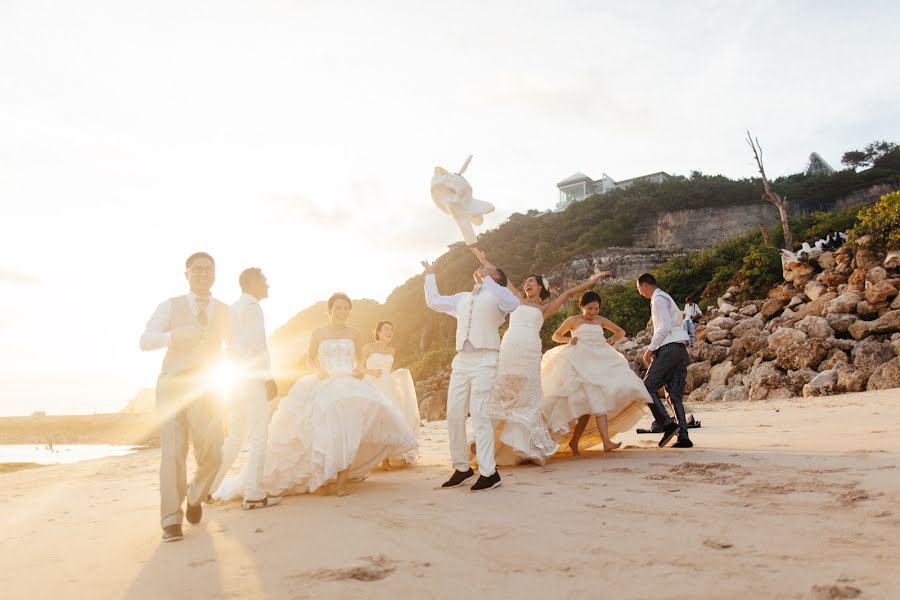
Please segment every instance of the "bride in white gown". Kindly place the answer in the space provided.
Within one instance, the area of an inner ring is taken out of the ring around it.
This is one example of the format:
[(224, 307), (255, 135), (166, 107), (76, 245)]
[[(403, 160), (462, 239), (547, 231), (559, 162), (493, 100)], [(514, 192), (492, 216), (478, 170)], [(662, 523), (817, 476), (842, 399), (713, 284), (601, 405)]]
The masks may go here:
[[(647, 405), (651, 400), (642, 381), (631, 369), (626, 359), (611, 346), (625, 338), (625, 332), (613, 322), (599, 315), (601, 298), (596, 292), (588, 291), (580, 299), (582, 314), (570, 317), (562, 323), (553, 336), (553, 340), (564, 345), (547, 351), (544, 355), (541, 368), (541, 375), (544, 392), (544, 415), (554, 439), (562, 443), (568, 442), (568, 446), (577, 457), (580, 449), (602, 443), (605, 451), (614, 450), (622, 444), (612, 442), (611, 438), (635, 425), (648, 410)], [(614, 335), (607, 342), (604, 329), (612, 331)], [(591, 416), (595, 417), (595, 427), (587, 428)], [(571, 337), (564, 336), (571, 331)]]
[[(389, 321), (382, 321), (377, 324), (374, 334), (374, 341), (363, 346), (363, 356), (365, 360), (366, 374), (365, 380), (373, 383), (392, 404), (402, 413), (409, 428), (417, 440), (419, 436), (420, 420), (416, 391), (412, 377), (408, 369), (391, 370), (395, 359), (395, 350), (391, 345), (394, 334), (394, 325)], [(385, 459), (382, 466), (389, 470), (392, 460), (401, 464), (410, 465), (418, 463), (418, 449), (413, 449), (403, 454)]]
[[(337, 495), (346, 495), (344, 484), (348, 479), (361, 479), (386, 458), (414, 450), (418, 445), (403, 416), (372, 384), (362, 381), (360, 332), (346, 324), (352, 305), (348, 297), (341, 293), (332, 295), (327, 304), (331, 324), (313, 331), (308, 358), (310, 366), (318, 369), (318, 373), (301, 378), (281, 400), (270, 424), (263, 488), (270, 496), (308, 493), (334, 482)], [(235, 499), (240, 497), (242, 477), (226, 478), (213, 495), (215, 499)]]
[[(552, 439), (542, 416), (543, 396), (541, 381), (541, 358), (542, 346), (540, 331), (546, 317), (560, 309), (571, 297), (593, 285), (602, 278), (610, 276), (610, 272), (603, 272), (595, 275), (580, 285), (565, 291), (551, 301), (546, 279), (539, 275), (530, 275), (523, 283), (524, 296), (510, 284), (509, 288), (521, 299), (521, 305), (511, 313), (509, 326), (501, 342), (495, 383), (487, 408), (495, 428), (495, 457), (498, 465), (511, 465), (531, 460), (542, 465), (558, 450), (558, 443)], [(484, 253), (474, 247), (469, 247), (483, 265), (490, 265)]]

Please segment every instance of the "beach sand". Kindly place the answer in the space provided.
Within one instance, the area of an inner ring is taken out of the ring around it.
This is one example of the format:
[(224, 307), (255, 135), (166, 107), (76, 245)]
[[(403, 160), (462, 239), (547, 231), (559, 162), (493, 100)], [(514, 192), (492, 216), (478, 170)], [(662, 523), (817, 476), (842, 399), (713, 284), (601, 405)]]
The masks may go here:
[(70, 465), (42, 467), (0, 475), (0, 507), (2, 511), (0, 590), (3, 598), (477, 598), (900, 598), (900, 389), (833, 397), (693, 406), (704, 427), (692, 431), (694, 450), (656, 449), (657, 436), (623, 435), (624, 449), (606, 455), (590, 451), (585, 458), (560, 457), (546, 467), (528, 466), (502, 469), (503, 487), (486, 493), (436, 489), (448, 475), (445, 423), (431, 423), (423, 428), (423, 464), (411, 469), (374, 473), (344, 498), (312, 495), (288, 498), (278, 507), (245, 513), (236, 502), (206, 507), (202, 524), (186, 527), (183, 542), (161, 544), (158, 522), (158, 450)]

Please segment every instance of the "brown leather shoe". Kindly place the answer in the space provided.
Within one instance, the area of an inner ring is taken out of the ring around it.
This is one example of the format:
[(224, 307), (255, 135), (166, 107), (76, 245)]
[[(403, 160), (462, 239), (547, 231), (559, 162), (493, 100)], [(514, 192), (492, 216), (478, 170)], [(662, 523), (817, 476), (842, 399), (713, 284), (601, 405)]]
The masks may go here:
[(163, 528), (162, 542), (172, 542), (181, 540), (183, 537), (182, 527), (176, 524), (172, 525)]
[(197, 524), (201, 521), (202, 517), (202, 503), (198, 503), (197, 505), (192, 505), (188, 504), (185, 513), (185, 517), (188, 522), (192, 524)]

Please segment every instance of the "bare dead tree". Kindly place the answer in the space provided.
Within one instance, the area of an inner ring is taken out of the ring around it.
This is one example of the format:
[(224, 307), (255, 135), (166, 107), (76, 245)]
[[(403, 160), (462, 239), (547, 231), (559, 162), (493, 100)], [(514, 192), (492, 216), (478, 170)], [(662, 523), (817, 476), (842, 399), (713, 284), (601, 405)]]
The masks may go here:
[(763, 241), (766, 246), (772, 246), (768, 230), (761, 222), (759, 226), (760, 231)]
[(778, 209), (785, 240), (785, 247), (790, 250), (793, 250), (793, 240), (790, 228), (790, 219), (787, 207), (787, 198), (782, 199), (773, 189), (765, 173), (762, 158), (762, 149), (757, 137), (753, 138), (748, 129), (747, 134), (747, 142), (753, 151), (755, 160), (764, 185), (764, 193), (761, 195), (763, 200), (772, 204)]

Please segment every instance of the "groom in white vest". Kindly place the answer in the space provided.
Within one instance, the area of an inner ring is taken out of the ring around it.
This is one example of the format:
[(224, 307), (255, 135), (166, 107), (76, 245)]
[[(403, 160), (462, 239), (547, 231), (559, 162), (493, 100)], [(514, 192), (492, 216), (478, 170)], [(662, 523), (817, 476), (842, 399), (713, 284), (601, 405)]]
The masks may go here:
[(509, 313), (519, 306), (519, 299), (506, 287), (507, 279), (503, 271), (494, 267), (481, 267), (473, 274), (476, 284), (471, 292), (463, 292), (450, 296), (440, 296), (432, 266), (423, 260), (425, 271), (425, 296), (427, 306), (433, 310), (451, 315), (457, 319), (456, 338), (456, 355), (453, 361), (447, 401), (447, 417), (451, 458), (455, 472), (442, 488), (458, 487), (475, 475), (470, 465), (466, 433), (466, 416), (470, 413), (474, 432), (479, 477), (471, 491), (489, 490), (500, 485), (501, 480), (495, 464), (493, 424), (485, 409), (495, 382), (500, 343), (499, 329)]
[[(645, 386), (652, 400), (650, 408), (657, 423), (663, 427), (664, 434), (658, 445), (663, 448), (677, 432), (678, 440), (674, 446), (680, 448), (689, 448), (693, 446), (688, 434), (683, 398), (688, 366), (690, 359), (686, 346), (689, 341), (689, 337), (683, 326), (682, 312), (670, 296), (657, 287), (656, 279), (652, 274), (644, 273), (637, 279), (638, 294), (651, 300), (651, 316), (654, 332), (649, 345), (645, 350), (643, 357), (644, 361), (649, 367), (644, 379)], [(670, 417), (658, 395), (659, 387), (665, 387), (673, 406), (677, 419), (677, 423)]]

